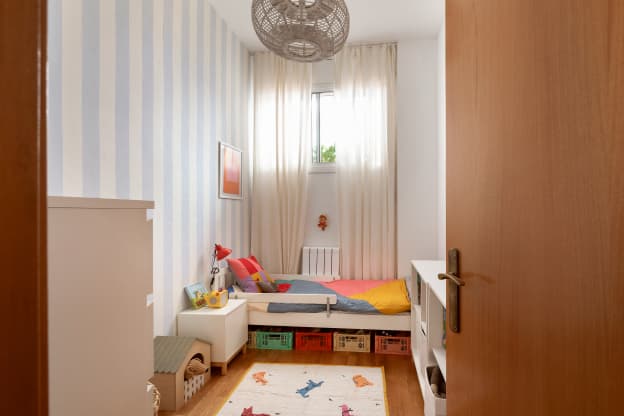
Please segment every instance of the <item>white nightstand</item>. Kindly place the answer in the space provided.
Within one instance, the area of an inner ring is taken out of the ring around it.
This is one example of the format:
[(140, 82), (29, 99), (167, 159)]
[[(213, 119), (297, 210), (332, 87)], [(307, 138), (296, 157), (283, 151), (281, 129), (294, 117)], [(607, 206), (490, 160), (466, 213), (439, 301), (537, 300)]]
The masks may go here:
[(241, 351), (245, 354), (248, 336), (248, 318), (246, 300), (230, 299), (226, 306), (218, 309), (206, 308), (195, 310), (186, 310), (177, 314), (177, 335), (195, 337), (201, 340), (212, 344), (212, 366), (221, 368), (221, 375), (227, 374), (227, 364)]

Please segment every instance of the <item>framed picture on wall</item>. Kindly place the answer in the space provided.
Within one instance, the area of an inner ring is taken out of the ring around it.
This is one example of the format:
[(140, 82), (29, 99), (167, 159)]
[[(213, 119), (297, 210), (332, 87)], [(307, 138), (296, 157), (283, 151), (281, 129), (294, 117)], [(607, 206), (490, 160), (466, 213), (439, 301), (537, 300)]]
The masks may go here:
[(219, 197), (229, 199), (242, 199), (242, 151), (226, 143), (219, 142)]

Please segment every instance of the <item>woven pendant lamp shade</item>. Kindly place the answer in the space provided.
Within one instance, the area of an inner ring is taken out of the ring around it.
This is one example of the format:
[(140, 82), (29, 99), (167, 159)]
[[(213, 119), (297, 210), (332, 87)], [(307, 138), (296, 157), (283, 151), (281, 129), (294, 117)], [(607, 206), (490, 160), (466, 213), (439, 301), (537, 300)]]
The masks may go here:
[(314, 62), (328, 58), (336, 54), (345, 44), (349, 31), (349, 15), (346, 5), (343, 0), (253, 0), (252, 7), (252, 22), (257, 35), (262, 43), (268, 48), (277, 54), (285, 58), (302, 62)]

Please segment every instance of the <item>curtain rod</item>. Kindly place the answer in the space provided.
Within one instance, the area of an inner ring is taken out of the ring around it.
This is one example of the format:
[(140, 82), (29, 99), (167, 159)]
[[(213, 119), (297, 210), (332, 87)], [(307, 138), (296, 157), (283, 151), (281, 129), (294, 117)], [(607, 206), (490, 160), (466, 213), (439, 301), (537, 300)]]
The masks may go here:
[[(398, 45), (398, 41), (394, 41), (384, 42), (381, 41), (377, 42), (364, 42), (348, 43), (345, 45), (346, 47), (353, 46), (365, 46), (363, 47), (370, 46), (391, 45)], [(264, 50), (260, 50), (262, 51), (251, 51), (251, 54), (254, 55), (257, 53), (268, 52)], [(331, 56), (333, 57), (326, 58), (325, 61), (333, 61), (335, 56)]]
[[(379, 41), (381, 42), (370, 42), (352, 43), (348, 43), (344, 46), (347, 47), (357, 47), (361, 46), (366, 47), (370, 46), (370, 47), (374, 46), (387, 45), (398, 45), (398, 41), (383, 42)], [(336, 56), (332, 56), (324, 60), (327, 61), (334, 61), (335, 57)]]
[(346, 46), (370, 46), (389, 45), (396, 45), (399, 43), (396, 41), (390, 41), (386, 42), (380, 41), (376, 41), (378, 42), (363, 42), (347, 43)]

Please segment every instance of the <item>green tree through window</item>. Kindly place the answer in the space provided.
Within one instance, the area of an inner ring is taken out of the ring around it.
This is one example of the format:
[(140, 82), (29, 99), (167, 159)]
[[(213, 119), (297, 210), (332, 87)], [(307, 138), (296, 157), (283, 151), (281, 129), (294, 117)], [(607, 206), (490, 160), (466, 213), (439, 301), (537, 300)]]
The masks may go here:
[(321, 156), (320, 163), (335, 163), (336, 159), (335, 144), (330, 146), (321, 145)]

